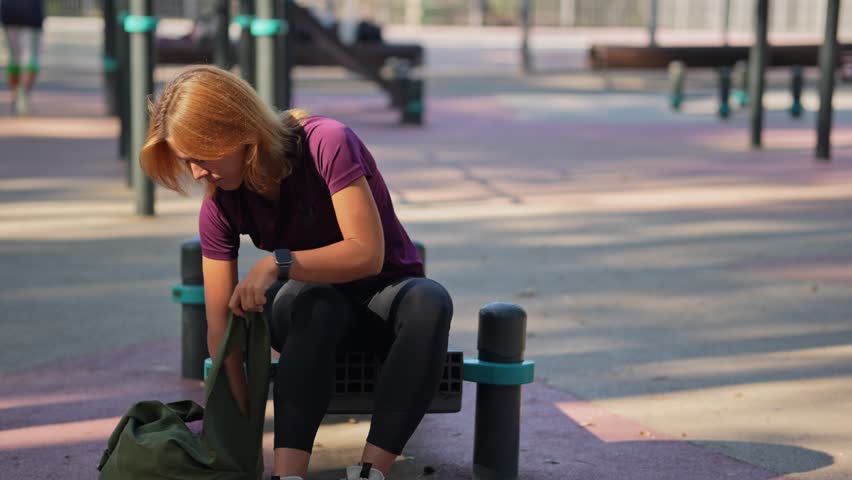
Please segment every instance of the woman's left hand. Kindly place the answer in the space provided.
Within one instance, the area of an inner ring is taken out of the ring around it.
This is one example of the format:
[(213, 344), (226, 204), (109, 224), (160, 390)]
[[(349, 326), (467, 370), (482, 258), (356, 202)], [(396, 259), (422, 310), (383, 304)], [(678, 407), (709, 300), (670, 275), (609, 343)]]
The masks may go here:
[(228, 306), (235, 315), (244, 316), (246, 312), (262, 312), (266, 303), (266, 291), (277, 281), (278, 269), (270, 255), (260, 260), (244, 278), (237, 284), (229, 301)]

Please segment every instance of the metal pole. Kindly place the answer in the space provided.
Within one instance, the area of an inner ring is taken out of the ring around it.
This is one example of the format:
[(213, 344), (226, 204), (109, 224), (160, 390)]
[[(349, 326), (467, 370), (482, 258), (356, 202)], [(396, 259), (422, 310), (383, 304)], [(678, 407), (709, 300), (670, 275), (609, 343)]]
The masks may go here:
[(138, 159), (147, 133), (148, 121), (147, 100), (153, 92), (154, 40), (157, 18), (152, 16), (152, 0), (131, 0), (130, 14), (125, 21), (125, 28), (130, 34), (130, 72), (131, 136), (130, 165), (133, 170), (133, 182), (136, 193), (136, 210), (138, 215), (154, 216), (154, 192), (153, 183), (142, 171)]
[(214, 42), (214, 50), (213, 54), (215, 66), (229, 71), (231, 67), (230, 50), (231, 48), (229, 35), (230, 15), (230, 0), (218, 0), (215, 7), (216, 17), (216, 32)]
[(755, 16), (755, 42), (751, 49), (749, 59), (750, 63), (749, 67), (750, 85), (749, 100), (751, 104), (751, 144), (753, 148), (760, 148), (762, 144), (763, 116), (763, 96), (765, 85), (765, 75), (768, 53), (768, 44), (767, 40), (769, 9), (769, 0), (757, 0)]
[(241, 77), (253, 86), (256, 86), (256, 56), (255, 41), (251, 34), (250, 25), (255, 15), (255, 0), (240, 0), (240, 15), (237, 21), (241, 27), (239, 50), (239, 57)]
[(532, 62), (529, 46), (529, 39), (531, 19), (531, 0), (521, 0), (520, 10), (521, 30), (521, 60), (523, 73), (528, 74), (531, 72), (532, 68), (531, 62)]
[(118, 76), (118, 62), (116, 58), (116, 46), (117, 26), (115, 20), (116, 17), (115, 0), (102, 0), (102, 14), (104, 22), (103, 59), (104, 87), (107, 109), (110, 115), (118, 115), (119, 111), (117, 86)]
[(648, 10), (647, 25), (649, 41), (649, 46), (653, 47), (657, 46), (656, 37), (658, 21), (658, 0), (647, 0), (647, 6)]
[[(477, 383), (473, 462), (473, 479), (489, 480), (494, 479), (508, 480), (516, 479), (518, 474), (521, 396), (521, 385), (504, 385)], [(478, 357), (480, 361), (504, 364), (516, 364), (524, 361), (527, 316), (522, 307), (508, 303), (493, 303), (483, 306), (479, 313), (478, 340)]]
[(532, 69), (532, 58), (530, 58), (530, 18), (531, 0), (521, 0), (521, 67), (524, 73), (529, 73)]
[(723, 0), (722, 19), (722, 37), (724, 46), (728, 46), (729, 42), (730, 20), (731, 0)]
[(816, 158), (826, 161), (830, 159), (830, 137), (832, 126), (832, 102), (834, 86), (834, 77), (838, 51), (837, 40), (838, 23), (840, 4), (840, 0), (828, 0), (828, 6), (826, 16), (826, 24), (824, 42), (820, 50), (820, 107), (818, 116)]
[(291, 74), (292, 72), (290, 49), (289, 19), (290, 15), (290, 10), (293, 0), (278, 0), (275, 5), (276, 9), (276, 18), (281, 21), (282, 31), (275, 38), (276, 46), (275, 69), (276, 89), (275, 96), (276, 100), (275, 105), (282, 110), (291, 108), (292, 88)]
[[(117, 87), (118, 103), (118, 111), (120, 122), (119, 149), (119, 155), (122, 160), (129, 161), (130, 141), (130, 126), (129, 61), (129, 36), (124, 27), (125, 20), (129, 14), (127, 10), (121, 10), (114, 18), (117, 23), (116, 42), (116, 53), (118, 61), (118, 83)], [(132, 187), (132, 169), (128, 163), (127, 174), (127, 187)]]
[(560, 26), (568, 26), (572, 27), (576, 26), (576, 0), (560, 0)]
[(469, 0), (468, 11), (468, 22), (470, 26), (483, 26), (484, 24), (485, 15), (484, 8), (486, 0)]
[(275, 73), (275, 66), (277, 54), (275, 38), (271, 33), (276, 28), (271, 25), (276, 25), (275, 18), (274, 0), (257, 0), (256, 7), (257, 18), (252, 23), (252, 33), (255, 37), (257, 58), (256, 59), (256, 78), (258, 94), (266, 103), (274, 108), (276, 104)]

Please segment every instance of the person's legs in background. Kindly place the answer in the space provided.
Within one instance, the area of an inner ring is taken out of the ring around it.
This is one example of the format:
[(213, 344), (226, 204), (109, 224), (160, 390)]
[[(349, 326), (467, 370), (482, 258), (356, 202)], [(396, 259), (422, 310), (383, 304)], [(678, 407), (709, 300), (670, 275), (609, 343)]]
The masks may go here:
[(20, 115), (26, 115), (30, 113), (30, 105), (31, 93), (40, 69), (39, 57), (41, 44), (41, 30), (34, 28), (26, 27), (22, 27), (22, 31), (20, 44), (22, 47), (20, 59), (27, 61), (23, 66), (21, 73), (21, 79), (19, 87), (17, 108)]
[(7, 84), (11, 94), (11, 107), (13, 113), (17, 113), (17, 103), (21, 69), (20, 64), (20, 53), (21, 27), (9, 26), (4, 26), (5, 42), (7, 47), (8, 61), (6, 68)]

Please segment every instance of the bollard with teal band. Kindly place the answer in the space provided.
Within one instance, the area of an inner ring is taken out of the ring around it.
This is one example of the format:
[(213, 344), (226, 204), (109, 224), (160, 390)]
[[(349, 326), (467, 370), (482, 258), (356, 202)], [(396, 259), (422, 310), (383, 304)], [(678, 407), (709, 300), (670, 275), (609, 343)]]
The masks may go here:
[(524, 360), (526, 333), (526, 312), (520, 307), (510, 303), (497, 302), (485, 305), (480, 309), (478, 331), (478, 359), (464, 359), (464, 380), (477, 382), (473, 463), (473, 479), (478, 480), (512, 480), (518, 478), (521, 396), (521, 385), (533, 382), (534, 362)]
[(180, 267), (182, 283), (172, 287), (172, 299), (182, 305), (182, 347), (181, 351), (182, 377), (201, 380), (205, 377), (204, 360), (209, 357), (207, 345), (207, 327), (203, 283), (202, 261), (200, 241), (197, 237), (184, 242), (181, 247), (180, 260)]

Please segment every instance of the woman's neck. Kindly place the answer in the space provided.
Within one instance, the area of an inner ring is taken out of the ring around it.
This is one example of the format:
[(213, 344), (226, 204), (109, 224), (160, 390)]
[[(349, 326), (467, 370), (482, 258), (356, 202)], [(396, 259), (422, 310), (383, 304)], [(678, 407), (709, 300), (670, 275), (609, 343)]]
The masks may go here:
[(277, 205), (279, 200), (280, 194), (280, 185), (276, 185), (275, 187), (267, 191), (260, 193), (260, 195), (274, 205)]

